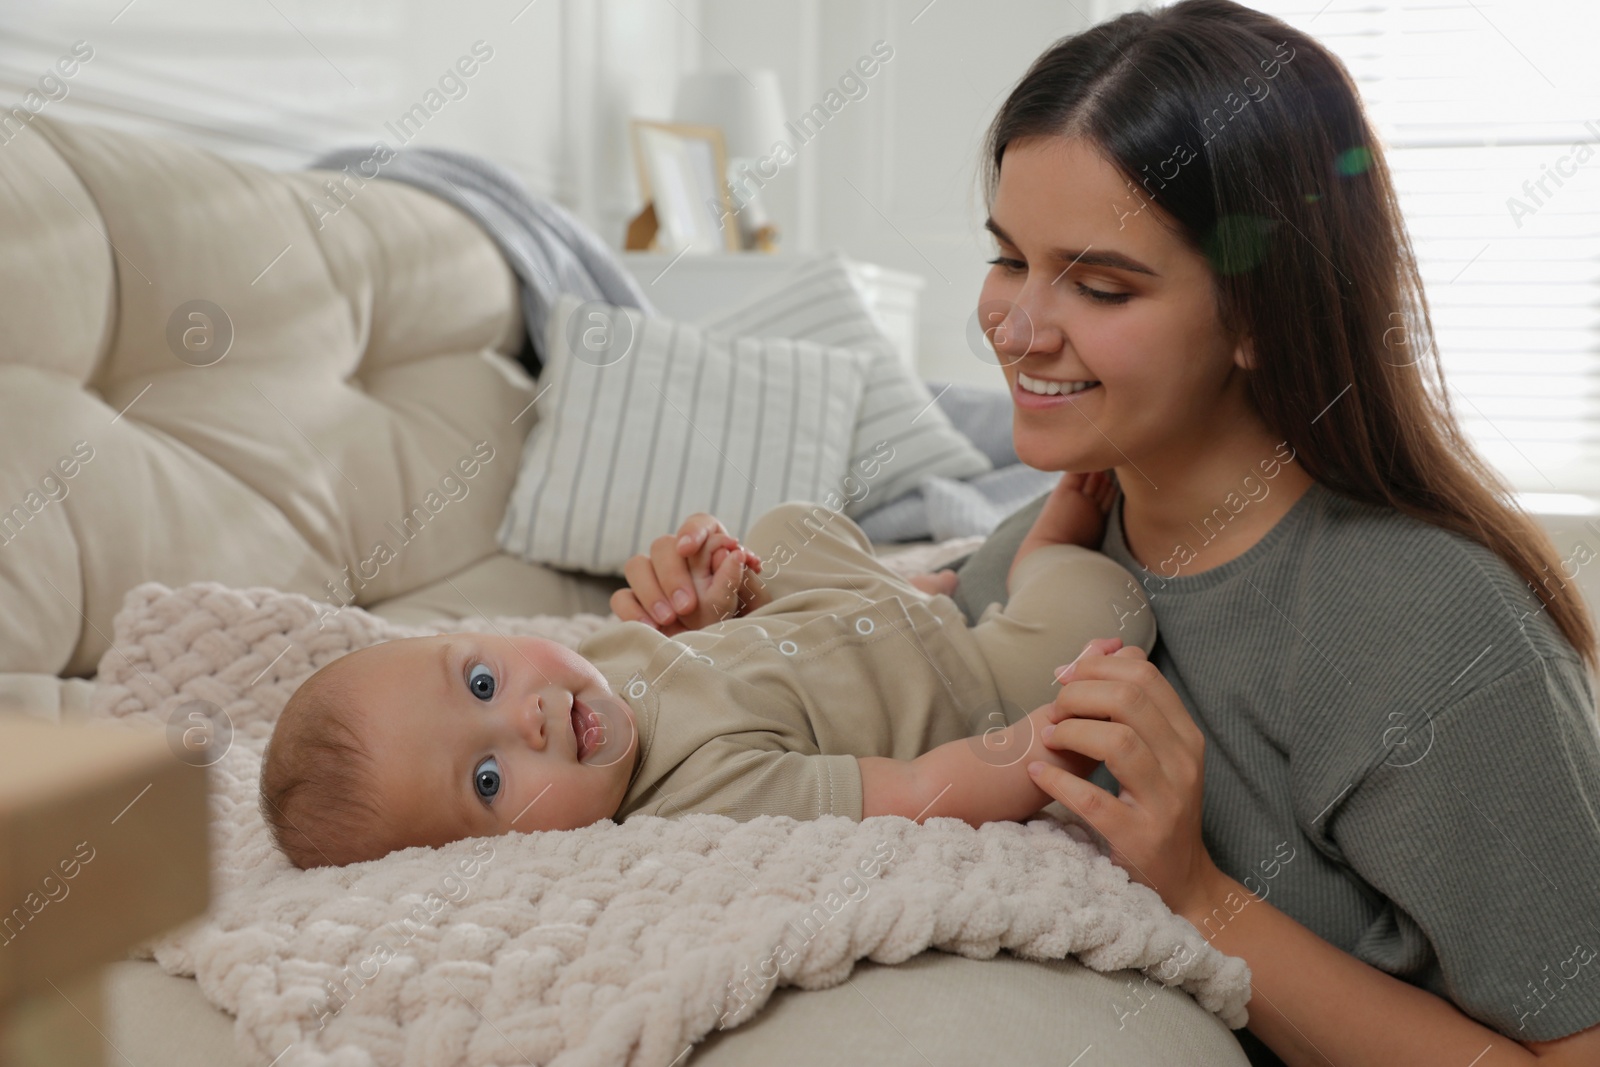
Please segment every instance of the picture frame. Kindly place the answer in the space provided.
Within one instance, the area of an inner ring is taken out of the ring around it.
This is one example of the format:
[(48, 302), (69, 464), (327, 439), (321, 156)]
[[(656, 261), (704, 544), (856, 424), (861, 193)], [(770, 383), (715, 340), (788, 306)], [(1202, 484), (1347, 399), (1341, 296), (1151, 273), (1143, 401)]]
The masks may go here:
[(687, 250), (699, 253), (739, 252), (740, 238), (726, 179), (726, 151), (720, 127), (633, 119), (631, 130), (640, 188), (646, 201), (653, 204), (657, 229), (655, 238), (657, 250), (675, 253)]

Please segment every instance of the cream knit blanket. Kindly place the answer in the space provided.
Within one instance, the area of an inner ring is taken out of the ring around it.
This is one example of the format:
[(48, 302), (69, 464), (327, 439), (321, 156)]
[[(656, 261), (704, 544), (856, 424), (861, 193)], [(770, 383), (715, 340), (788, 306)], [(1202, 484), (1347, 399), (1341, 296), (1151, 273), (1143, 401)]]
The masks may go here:
[(97, 679), (93, 715), (122, 723), (167, 725), (177, 745), (197, 709), (233, 733), (224, 755), (210, 765), (214, 903), (206, 917), (140, 948), (172, 974), (193, 974), (206, 998), (237, 1017), (236, 1043), (252, 1060), (281, 1067), (440, 1064), (668, 1065), (714, 1028), (745, 1023), (785, 984), (820, 989), (845, 981), (858, 958), (894, 964), (931, 948), (984, 959), (1003, 949), (1029, 958), (1075, 957), (1101, 972), (1133, 967), (1188, 992), (1232, 1027), (1244, 1026), (1250, 985), (1244, 961), (1223, 955), (1100, 854), (1081, 830), (1047, 819), (973, 829), (955, 820), (760, 818), (743, 824), (714, 814), (608, 822), (577, 831), (510, 835), (407, 850), (342, 869), (295, 870), (274, 847), (256, 805), (261, 757), (277, 714), (303, 678), (338, 656), (382, 639), (447, 630), (534, 634), (572, 644), (607, 621), (599, 616), (450, 621), (431, 628), (398, 627), (357, 608), (334, 611), (303, 596), (205, 583), (173, 590), (151, 582), (129, 592)]

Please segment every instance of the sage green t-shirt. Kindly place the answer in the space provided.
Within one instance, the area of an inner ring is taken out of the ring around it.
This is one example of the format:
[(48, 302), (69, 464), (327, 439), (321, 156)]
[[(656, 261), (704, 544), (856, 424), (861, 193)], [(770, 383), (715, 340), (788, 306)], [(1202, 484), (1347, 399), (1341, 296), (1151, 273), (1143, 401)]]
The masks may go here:
[[(1463, 537), (1314, 485), (1257, 545), (1225, 565), (1187, 575), (1168, 562), (1165, 577), (1136, 562), (1123, 542), (1120, 499), (1110, 515), (1102, 551), (1140, 578), (1158, 622), (1154, 660), (1206, 736), (1202, 834), (1217, 866), (1329, 942), (1384, 971), (1448, 999), (1470, 1016), (1515, 1040), (1553, 1040), (1600, 1023), (1600, 742), (1593, 680), (1525, 583), (1496, 555)], [(970, 613), (1005, 597), (1005, 572), (1044, 497), (1009, 518), (959, 569), (958, 605)], [(1270, 1052), (1241, 1032), (1254, 1063), (1277, 1062)], [(1115, 789), (1103, 766), (1093, 780)]]

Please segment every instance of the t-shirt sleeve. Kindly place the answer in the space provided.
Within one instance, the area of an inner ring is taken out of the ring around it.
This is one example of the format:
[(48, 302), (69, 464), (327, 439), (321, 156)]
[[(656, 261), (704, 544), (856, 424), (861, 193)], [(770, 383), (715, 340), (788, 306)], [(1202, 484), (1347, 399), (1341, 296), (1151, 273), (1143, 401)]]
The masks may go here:
[(804, 821), (827, 815), (839, 815), (859, 821), (862, 816), (862, 789), (859, 765), (855, 756), (810, 754), (783, 750), (776, 742), (769, 747), (759, 733), (718, 738), (698, 748), (664, 780), (656, 793), (632, 813), (671, 817), (691, 813), (719, 813), (743, 821), (763, 815), (788, 816)]
[(1329, 819), (1329, 835), (1358, 874), (1394, 904), (1357, 947), (1355, 954), (1394, 974), (1417, 968), (1415, 933), (1420, 932), (1437, 959), (1442, 994), (1473, 1018), (1517, 1041), (1555, 1040), (1600, 1023), (1600, 787), (1600, 739), (1591, 687), (1580, 662), (1549, 657), (1507, 673), (1447, 706), (1431, 719), (1431, 743), (1420, 758), (1387, 761), (1368, 772)]

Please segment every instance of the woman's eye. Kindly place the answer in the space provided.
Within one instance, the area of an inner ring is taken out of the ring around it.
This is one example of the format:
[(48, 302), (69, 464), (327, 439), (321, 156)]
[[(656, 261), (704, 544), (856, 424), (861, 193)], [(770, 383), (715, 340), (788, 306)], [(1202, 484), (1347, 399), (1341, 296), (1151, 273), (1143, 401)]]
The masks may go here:
[(1079, 282), (1077, 288), (1081, 295), (1100, 303), (1109, 304), (1121, 304), (1127, 302), (1131, 295), (1127, 293), (1113, 293), (1091, 288)]
[(1026, 265), (1023, 261), (1012, 258), (997, 256), (996, 258), (986, 261), (992, 265), (1000, 265), (1007, 273), (1017, 273), (1025, 270)]
[(496, 682), (492, 671), (486, 666), (482, 664), (475, 664), (469, 672), (468, 679), (469, 688), (478, 699), (487, 701), (493, 697), (496, 689)]
[(501, 789), (502, 777), (495, 757), (488, 757), (478, 764), (473, 773), (473, 784), (475, 792), (480, 799), (491, 802), (497, 797)]

